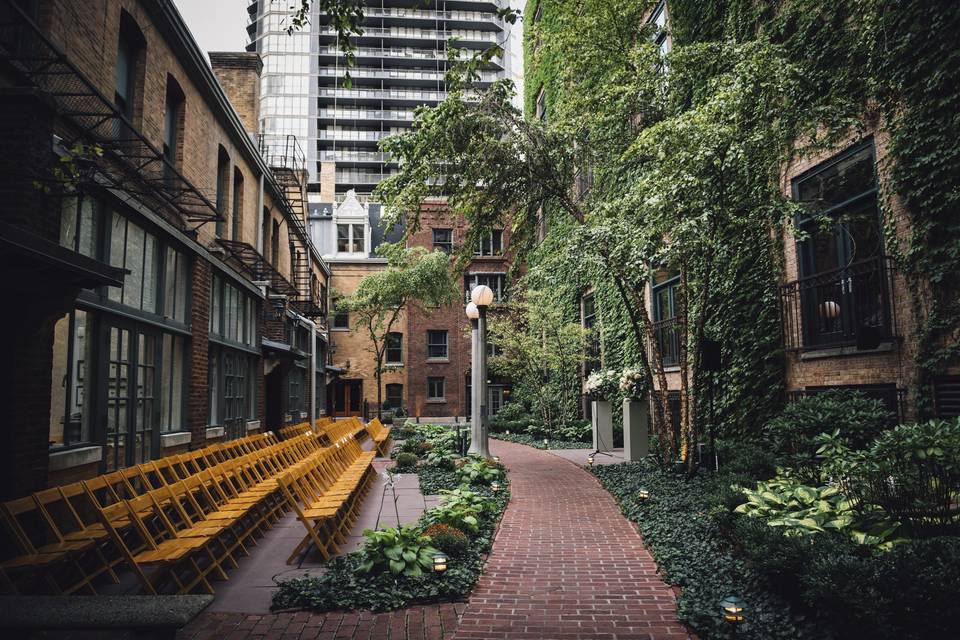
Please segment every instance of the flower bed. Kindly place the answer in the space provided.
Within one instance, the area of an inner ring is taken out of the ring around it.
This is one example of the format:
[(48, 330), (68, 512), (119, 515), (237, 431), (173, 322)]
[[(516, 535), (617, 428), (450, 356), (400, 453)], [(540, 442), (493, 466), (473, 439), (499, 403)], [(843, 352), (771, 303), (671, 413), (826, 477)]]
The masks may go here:
[(535, 438), (527, 434), (514, 434), (499, 433), (495, 434), (491, 434), (489, 438), (530, 446), (539, 449), (589, 449), (591, 446), (591, 442), (561, 440), (549, 439), (549, 445), (545, 444), (542, 438)]
[[(424, 425), (417, 436), (431, 445), (423, 450), (432, 463), (422, 461), (408, 469), (419, 474), (423, 494), (441, 494), (440, 504), (426, 511), (415, 524), (364, 532), (365, 544), (360, 550), (333, 559), (322, 576), (297, 578), (279, 583), (272, 605), (273, 609), (308, 608), (319, 611), (338, 610), (361, 610), (384, 611), (418, 604), (461, 599), (467, 596), (478, 579), (491, 546), (496, 527), (510, 497), (503, 467), (480, 459), (464, 459), (459, 469), (444, 430)], [(433, 570), (434, 557), (441, 553), (447, 556), (447, 569), (441, 573)], [(493, 490), (493, 481), (499, 484), (498, 491)]]

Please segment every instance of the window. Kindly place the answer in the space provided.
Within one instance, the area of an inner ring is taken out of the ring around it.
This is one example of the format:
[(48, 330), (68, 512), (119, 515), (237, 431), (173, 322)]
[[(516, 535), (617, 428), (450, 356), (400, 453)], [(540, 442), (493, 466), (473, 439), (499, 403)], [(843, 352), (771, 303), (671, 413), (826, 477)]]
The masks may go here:
[(672, 47), (667, 28), (668, 15), (667, 12), (666, 2), (661, 2), (656, 8), (649, 21), (649, 23), (655, 28), (652, 38), (653, 42), (658, 46), (662, 57), (669, 53)]
[(433, 249), (445, 252), (446, 253), (451, 253), (453, 246), (453, 229), (438, 229), (436, 228), (432, 230), (433, 240)]
[(502, 238), (503, 234), (502, 230), (494, 230), (480, 239), (478, 248), (474, 253), (478, 256), (493, 256), (502, 254)]
[(269, 208), (263, 207), (261, 235), (261, 242), (260, 246), (265, 261), (271, 264), (271, 256), (270, 252), (271, 240), (270, 236), (271, 230), (271, 224), (272, 220)]
[(402, 333), (396, 332), (391, 332), (387, 334), (386, 343), (386, 364), (402, 364), (402, 341), (403, 337)]
[(277, 269), (279, 262), (279, 252), (280, 224), (275, 218), (272, 222), (272, 232), (270, 240), (270, 260), (272, 265)]
[(114, 211), (110, 229), (109, 262), (112, 266), (126, 268), (129, 272), (124, 278), (123, 287), (109, 287), (108, 298), (112, 301), (139, 310), (157, 314), (159, 262), (159, 249), (156, 237)]
[[(135, 106), (137, 97), (141, 87), (142, 72), (145, 44), (144, 38), (136, 23), (126, 11), (122, 11), (121, 16), (115, 75), (115, 103), (120, 112), (133, 124), (136, 113)], [(121, 131), (117, 129), (118, 138)]]
[(256, 417), (256, 383), (253, 375), (257, 370), (258, 358), (254, 354), (211, 342), (209, 353), (209, 389), (210, 395), (209, 424), (224, 427), (227, 440), (246, 436), (246, 422)]
[(216, 340), (237, 344), (252, 349), (257, 349), (258, 343), (256, 303), (253, 297), (214, 274), (211, 295), (210, 334)]
[(215, 233), (218, 238), (223, 237), (227, 203), (229, 172), (230, 160), (225, 148), (219, 145), (218, 154), (218, 159), (216, 179), (216, 208), (220, 218), (216, 222)]
[(441, 377), (428, 377), (427, 401), (445, 401), (445, 378)]
[(91, 441), (91, 416), (87, 399), (90, 391), (88, 382), (95, 371), (91, 366), (95, 341), (90, 325), (91, 315), (84, 311), (78, 310), (63, 316), (54, 327), (53, 364), (51, 386), (49, 443), (51, 447), (63, 447)]
[(232, 201), (231, 230), (231, 240), (237, 241), (241, 240), (241, 222), (243, 202), (243, 189), (244, 179), (241, 171), (235, 167), (234, 169)]
[(184, 127), (184, 95), (179, 85), (173, 77), (168, 75), (167, 80), (165, 103), (163, 154), (166, 164), (164, 168), (168, 188), (175, 188), (177, 180), (174, 169), (180, 166), (182, 149), (181, 144)]
[(797, 225), (806, 233), (806, 238), (797, 243), (800, 280), (788, 286), (787, 295), (793, 298), (800, 311), (803, 347), (819, 347), (855, 344), (862, 348), (874, 348), (893, 333), (882, 227), (879, 213), (873, 144), (869, 142), (843, 153), (794, 180), (793, 195), (804, 207), (804, 214), (798, 217)]
[(99, 201), (92, 197), (83, 194), (75, 196), (68, 196), (63, 199), (61, 207), (60, 245), (89, 257), (98, 257), (98, 236), (101, 224), (101, 212), (102, 208)]
[(535, 115), (538, 120), (542, 121), (546, 121), (547, 117), (547, 113), (545, 97), (545, 90), (541, 87), (537, 95), (535, 105)]
[(189, 286), (189, 258), (182, 253), (168, 246), (166, 250), (164, 284), (164, 307), (163, 316), (184, 324), (188, 324), (188, 300), (190, 291)]
[[(288, 375), (288, 413), (297, 414), (305, 410), (304, 391), (305, 369), (300, 366), (294, 366)], [(292, 417), (294, 421), (299, 421), (299, 416), (294, 414)]]
[(362, 224), (337, 224), (337, 251), (340, 253), (363, 253), (365, 250), (365, 226)]
[(658, 269), (653, 275), (653, 327), (664, 366), (671, 366), (679, 363), (679, 337), (676, 326), (677, 290), (680, 281), (679, 274), (675, 269)]
[(599, 329), (597, 325), (597, 318), (595, 297), (592, 292), (583, 296), (581, 301), (582, 309), (582, 327), (588, 331), (586, 352), (584, 362), (584, 376), (588, 375), (599, 368), (601, 357)]
[(427, 358), (430, 360), (444, 360), (448, 359), (448, 331), (444, 330), (429, 330), (427, 344)]
[(184, 405), (185, 397), (184, 388), (185, 380), (184, 373), (187, 354), (185, 337), (177, 335), (164, 334), (162, 340), (161, 370), (161, 392), (160, 401), (161, 416), (160, 429), (164, 432), (186, 430), (187, 426), (184, 417)]
[(332, 329), (345, 330), (350, 330), (349, 316), (349, 312), (339, 306), (339, 300), (335, 298), (333, 302), (334, 314), (332, 325)]
[(403, 407), (403, 384), (386, 384), (386, 406), (392, 409), (398, 409)]
[(502, 302), (505, 295), (505, 274), (499, 273), (497, 274), (469, 274), (465, 279), (465, 299), (468, 304), (470, 301), (470, 294), (473, 288), (481, 284), (490, 287), (494, 294), (494, 302)]

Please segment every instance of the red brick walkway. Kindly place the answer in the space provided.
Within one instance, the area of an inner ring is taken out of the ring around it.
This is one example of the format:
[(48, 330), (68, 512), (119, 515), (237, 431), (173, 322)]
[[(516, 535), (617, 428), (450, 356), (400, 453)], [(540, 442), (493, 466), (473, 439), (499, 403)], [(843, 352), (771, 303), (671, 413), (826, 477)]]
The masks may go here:
[(510, 443), (495, 442), (492, 447), (509, 469), (513, 499), (505, 514), (485, 571), (461, 619), (455, 640), (531, 638), (555, 640), (578, 639), (687, 639), (687, 630), (676, 620), (674, 592), (657, 575), (656, 566), (632, 524), (620, 512), (612, 497), (584, 470), (549, 453)]
[(365, 612), (316, 614), (307, 612), (271, 614), (204, 613), (177, 636), (181, 640), (354, 640), (529, 639), (552, 640), (609, 639), (678, 640), (689, 636), (676, 620), (673, 591), (658, 578), (654, 563), (632, 524), (621, 515), (614, 501), (590, 474), (557, 456), (528, 447), (496, 441), (491, 446), (509, 468), (513, 498), (505, 515), (483, 575), (468, 604), (459, 603), (417, 607), (381, 614)]

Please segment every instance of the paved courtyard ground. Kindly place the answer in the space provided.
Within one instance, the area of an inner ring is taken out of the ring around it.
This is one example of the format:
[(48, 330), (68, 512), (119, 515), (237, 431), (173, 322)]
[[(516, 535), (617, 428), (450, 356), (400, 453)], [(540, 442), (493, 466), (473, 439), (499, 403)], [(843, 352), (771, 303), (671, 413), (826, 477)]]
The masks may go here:
[[(294, 530), (276, 534), (278, 549), (265, 550), (268, 537), (231, 577), (231, 583), (218, 583), (217, 603), (178, 635), (181, 640), (360, 639), (366, 640), (579, 639), (619, 639), (670, 640), (690, 637), (676, 619), (674, 592), (660, 580), (653, 561), (632, 524), (621, 515), (612, 497), (580, 465), (588, 452), (547, 452), (497, 440), (490, 446), (508, 468), (513, 493), (484, 572), (469, 602), (420, 606), (387, 613), (267, 613), (260, 603), (269, 602), (272, 581), (255, 567), (245, 571), (245, 564), (264, 569), (285, 561)], [(401, 522), (412, 522), (429, 502), (410, 483), (408, 476), (397, 485), (405, 507), (400, 513)], [(397, 518), (391, 500), (380, 510), (381, 485), (368, 496), (360, 524), (374, 526), (368, 520), (380, 512), (384, 521), (392, 525)], [(316, 561), (308, 558), (309, 571), (318, 569)]]

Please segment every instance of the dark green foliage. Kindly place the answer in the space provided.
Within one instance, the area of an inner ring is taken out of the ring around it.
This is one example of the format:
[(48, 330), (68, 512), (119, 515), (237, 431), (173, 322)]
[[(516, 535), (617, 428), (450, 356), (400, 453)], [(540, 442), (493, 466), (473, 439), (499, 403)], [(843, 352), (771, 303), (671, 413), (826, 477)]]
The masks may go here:
[(467, 553), (469, 545), (469, 538), (464, 532), (457, 528), (444, 524), (436, 524), (428, 526), (424, 531), (424, 535), (431, 539), (433, 546), (440, 550), (451, 558), (461, 558)]
[(822, 434), (836, 432), (856, 449), (861, 449), (895, 421), (895, 417), (889, 413), (881, 402), (868, 398), (857, 392), (840, 390), (819, 393), (788, 404), (780, 415), (768, 422), (764, 429), (764, 436), (782, 464), (798, 470), (812, 485), (819, 481), (819, 464), (817, 458), (817, 437)]
[(522, 433), (521, 434), (513, 433), (510, 434), (502, 433), (491, 436), (492, 438), (526, 445), (539, 449), (585, 449), (590, 448), (591, 444), (589, 441), (572, 441), (552, 439), (547, 439), (546, 444), (544, 438), (536, 438), (528, 434)]
[(418, 459), (416, 455), (412, 453), (402, 452), (397, 455), (395, 459), (396, 463), (396, 471), (412, 471), (417, 465)]
[(761, 441), (753, 440), (724, 439), (717, 442), (719, 462), (723, 471), (730, 474), (752, 479), (762, 480), (772, 478), (776, 472), (776, 458), (769, 444)]
[(458, 486), (459, 481), (455, 471), (429, 465), (421, 465), (416, 469), (419, 479), (421, 492), (425, 495), (435, 495), (439, 494), (440, 490)]

